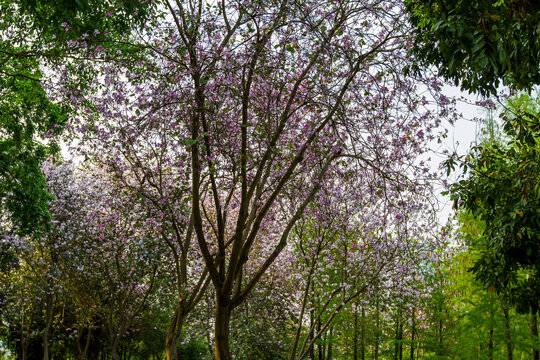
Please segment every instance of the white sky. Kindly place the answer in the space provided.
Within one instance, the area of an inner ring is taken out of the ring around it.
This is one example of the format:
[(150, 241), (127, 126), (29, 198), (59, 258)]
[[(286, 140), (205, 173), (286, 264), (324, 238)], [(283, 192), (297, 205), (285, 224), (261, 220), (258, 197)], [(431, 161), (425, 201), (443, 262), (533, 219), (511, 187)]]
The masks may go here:
[[(459, 120), (452, 126), (449, 124), (443, 124), (449, 130), (448, 137), (440, 144), (434, 144), (440, 146), (433, 149), (439, 154), (445, 149), (451, 153), (455, 152), (459, 155), (463, 155), (467, 153), (473, 144), (475, 143), (483, 128), (482, 123), (477, 120), (484, 119), (489, 115), (485, 108), (475, 105), (475, 101), (485, 99), (479, 95), (466, 93), (462, 91), (457, 87), (445, 86), (442, 91), (449, 97), (453, 97), (458, 99), (457, 107), (458, 111), (461, 115)], [(452, 213), (452, 203), (448, 197), (440, 195), (439, 189), (440, 212), (438, 217), (441, 224), (445, 224)], [(447, 158), (442, 155), (433, 157), (433, 167)], [(459, 172), (456, 172), (448, 178), (449, 183), (453, 181), (458, 177)], [(465, 100), (459, 100), (462, 96)]]

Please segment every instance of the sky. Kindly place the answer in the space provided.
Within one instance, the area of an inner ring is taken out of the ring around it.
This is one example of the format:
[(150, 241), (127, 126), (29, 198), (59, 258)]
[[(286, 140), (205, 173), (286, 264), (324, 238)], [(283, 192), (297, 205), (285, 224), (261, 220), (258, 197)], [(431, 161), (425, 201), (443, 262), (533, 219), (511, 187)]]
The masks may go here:
[[(432, 165), (434, 168), (440, 166), (440, 163), (446, 159), (446, 156), (442, 154), (443, 150), (460, 155), (465, 155), (478, 139), (483, 127), (482, 122), (488, 115), (488, 111), (483, 107), (476, 105), (476, 102), (486, 99), (479, 95), (461, 91), (458, 87), (446, 85), (443, 89), (443, 94), (457, 99), (457, 109), (461, 116), (452, 127), (451, 123), (442, 125), (448, 129), (448, 137), (440, 144), (434, 144), (433, 151), (436, 153), (432, 160)], [(438, 190), (440, 207), (438, 217), (441, 224), (446, 224), (449, 218), (452, 214), (452, 203), (448, 197), (440, 194), (442, 187)], [(449, 183), (455, 181), (461, 172), (457, 171), (446, 178)]]

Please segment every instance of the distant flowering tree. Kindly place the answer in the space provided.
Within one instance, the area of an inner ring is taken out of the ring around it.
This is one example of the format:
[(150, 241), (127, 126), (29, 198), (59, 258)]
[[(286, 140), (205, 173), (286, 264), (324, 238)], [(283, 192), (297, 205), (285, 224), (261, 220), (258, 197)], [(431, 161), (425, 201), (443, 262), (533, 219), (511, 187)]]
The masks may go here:
[[(331, 178), (335, 183), (325, 185), (302, 219), (298, 221), (291, 236), (295, 241), (296, 253), (294, 266), (300, 285), (296, 292), (301, 307), (297, 315), (296, 335), (292, 343), (289, 355), (290, 359), (307, 358), (317, 344), (318, 351), (322, 351), (320, 338), (330, 336), (343, 314), (360, 302), (373, 306), (375, 301), (375, 293), (387, 293), (396, 298), (399, 306), (405, 296), (415, 297), (419, 295), (415, 282), (418, 275), (418, 266), (430, 262), (440, 243), (435, 230), (435, 222), (428, 220), (434, 216), (434, 210), (426, 204), (429, 187), (421, 191), (404, 190), (389, 184), (371, 192), (360, 179), (370, 176), (366, 173), (359, 177), (357, 173), (345, 173)], [(387, 195), (383, 198), (377, 193), (381, 190)], [(371, 175), (375, 180), (378, 175), (376, 171)]]
[[(138, 199), (130, 197), (114, 188), (108, 177), (98, 169), (84, 172), (74, 170), (72, 164), (49, 161), (44, 164), (43, 172), (47, 180), (48, 188), (53, 198), (50, 202), (51, 226), (49, 232), (41, 237), (18, 237), (10, 240), (16, 247), (20, 262), (18, 268), (11, 271), (7, 285), (8, 302), (14, 310), (2, 315), (12, 323), (20, 323), (19, 334), (23, 359), (34, 357), (28, 351), (30, 342), (40, 336), (43, 344), (44, 358), (49, 360), (56, 330), (77, 338), (78, 356), (83, 359), (88, 358), (88, 351), (94, 329), (101, 328), (105, 330), (109, 340), (109, 347), (114, 359), (120, 359), (119, 348), (121, 340), (135, 331), (138, 317), (151, 303), (151, 297), (155, 295), (156, 278), (162, 259), (163, 247), (159, 241), (159, 234), (153, 225), (147, 222), (145, 214), (136, 210), (139, 206)], [(75, 314), (74, 322), (64, 328), (57, 321), (59, 312), (63, 313), (66, 307)]]
[[(339, 189), (339, 179), (333, 180), (341, 171), (360, 178), (361, 188), (356, 197), (394, 198), (393, 192), (414, 191), (424, 186), (418, 179), (428, 179), (432, 176), (419, 159), (441, 120), (452, 117), (451, 104), (438, 94), (441, 85), (436, 78), (416, 79), (405, 76), (401, 70), (407, 63), (408, 28), (401, 3), (384, 1), (354, 2), (283, 1), (276, 2), (225, 2), (198, 4), (165, 1), (164, 13), (156, 13), (154, 19), (161, 19), (161, 27), (149, 27), (125, 41), (144, 45), (147, 52), (144, 60), (134, 62), (120, 56), (114, 58), (108, 49), (94, 48), (94, 67), (102, 74), (91, 87), (91, 93), (63, 91), (78, 114), (80, 123), (73, 127), (79, 132), (78, 147), (86, 154), (92, 154), (122, 181), (123, 174), (130, 174), (126, 185), (148, 199), (174, 230), (173, 219), (178, 224), (171, 250), (177, 248), (179, 264), (192, 256), (190, 236), (194, 234), (204, 265), (200, 271), (207, 276), (215, 294), (215, 359), (230, 359), (229, 326), (232, 311), (245, 301), (288, 244), (290, 233), (320, 192), (329, 186)], [(373, 204), (393, 206), (382, 212), (397, 221), (407, 213), (394, 201)], [(197, 288), (181, 283), (180, 292), (204, 287), (206, 276), (200, 275)], [(199, 292), (189, 292), (188, 298), (198, 298)]]

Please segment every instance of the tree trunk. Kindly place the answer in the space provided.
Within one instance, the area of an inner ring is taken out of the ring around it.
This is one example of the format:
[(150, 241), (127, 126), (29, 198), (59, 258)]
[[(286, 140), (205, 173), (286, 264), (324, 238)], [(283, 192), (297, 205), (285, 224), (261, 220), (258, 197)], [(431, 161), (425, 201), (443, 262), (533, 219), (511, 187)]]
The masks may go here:
[(439, 309), (439, 317), (438, 336), (438, 344), (437, 351), (436, 355), (443, 356), (444, 354), (443, 347), (444, 349), (443, 342), (443, 319), (442, 310), (443, 306), (441, 302)]
[[(324, 350), (323, 345), (320, 341), (317, 345), (318, 351), (318, 359), (322, 360), (323, 358), (324, 360)], [(321, 327), (321, 323), (320, 319), (321, 318), (317, 319), (317, 325), (316, 329), (317, 333), (320, 331)]]
[(365, 347), (366, 343), (365, 334), (366, 327), (365, 326), (365, 308), (366, 307), (362, 306), (361, 315), (361, 341), (360, 346), (361, 344), (360, 352), (360, 356), (361, 360), (365, 360)]
[(215, 327), (215, 360), (231, 360), (230, 350), (229, 345), (230, 318), (231, 314), (230, 305), (225, 301), (217, 296), (216, 306)]
[(494, 347), (493, 336), (494, 332), (493, 323), (493, 312), (490, 312), (491, 317), (490, 320), (489, 332), (488, 347), (488, 360), (493, 360), (493, 351)]
[(180, 339), (181, 333), (184, 317), (183, 310), (180, 302), (171, 321), (166, 338), (166, 360), (178, 360), (178, 354), (177, 349), (178, 343)]
[(46, 298), (46, 323), (45, 328), (42, 335), (43, 343), (43, 360), (50, 360), (50, 334), (52, 326), (53, 319), (54, 301), (53, 295), (47, 293)]
[(540, 360), (539, 352), (538, 347), (538, 336), (537, 315), (537, 310), (533, 309), (531, 319), (531, 334), (533, 338), (533, 351), (532, 356), (533, 354), (533, 360)]
[(512, 336), (510, 327), (509, 314), (509, 309), (507, 305), (503, 303), (503, 310), (505, 321), (505, 337), (507, 352), (507, 359), (509, 360), (513, 360), (513, 355)]
[(358, 318), (357, 303), (354, 310), (353, 335), (353, 360), (358, 360)]
[(49, 329), (46, 328), (42, 336), (43, 342), (43, 360), (49, 360), (50, 358), (50, 354), (49, 337), (50, 339), (49, 333)]
[(28, 342), (25, 341), (21, 343), (22, 351), (22, 360), (28, 360)]
[(328, 345), (327, 360), (331, 360), (332, 358), (332, 348), (333, 338), (332, 334), (333, 332), (333, 328), (330, 328), (329, 333), (328, 341)]
[[(91, 340), (91, 329), (90, 327), (88, 328), (80, 328), (79, 331), (76, 342), (77, 343), (77, 347), (78, 353), (76, 357), (77, 360), (84, 360), (88, 359), (88, 352)], [(84, 334), (86, 334), (84, 346), (83, 345), (82, 341), (83, 341)]]
[(374, 360), (378, 360), (379, 358), (379, 341), (380, 329), (379, 331), (380, 324), (379, 303), (379, 298), (377, 293), (376, 298), (376, 304), (375, 308), (376, 318), (375, 335), (375, 339)]
[(403, 356), (402, 349), (403, 328), (402, 319), (402, 311), (401, 306), (398, 310), (396, 318), (396, 325), (395, 342), (395, 346), (394, 359), (397, 360), (402, 360), (402, 354)]
[(400, 311), (399, 330), (399, 347), (398, 358), (399, 360), (403, 360), (403, 325), (402, 312)]
[(111, 353), (113, 360), (121, 360), (121, 357), (119, 351), (119, 337), (117, 337), (111, 344)]
[(415, 325), (415, 308), (413, 307), (411, 315), (411, 336), (410, 355), (410, 360), (414, 360), (415, 344), (415, 334), (416, 330)]
[(310, 328), (311, 330), (309, 334), (309, 342), (310, 344), (308, 349), (309, 357), (310, 360), (314, 360), (315, 357), (314, 352), (314, 345), (312, 342), (314, 335), (314, 310), (311, 310), (310, 315)]

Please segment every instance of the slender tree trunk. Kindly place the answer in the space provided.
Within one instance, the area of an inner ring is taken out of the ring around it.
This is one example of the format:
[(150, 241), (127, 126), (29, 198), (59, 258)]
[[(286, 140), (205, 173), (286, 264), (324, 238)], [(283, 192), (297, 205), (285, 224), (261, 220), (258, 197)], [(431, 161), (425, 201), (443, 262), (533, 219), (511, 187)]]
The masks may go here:
[(327, 360), (331, 360), (332, 358), (332, 354), (333, 338), (332, 334), (333, 332), (333, 328), (330, 328), (329, 333), (328, 341), (328, 345)]
[(358, 332), (357, 334), (358, 318), (357, 311), (355, 308), (354, 315), (353, 335), (353, 360), (358, 360)]
[(394, 359), (397, 360), (402, 360), (402, 344), (403, 332), (402, 315), (402, 311), (401, 306), (398, 310), (396, 318), (396, 323), (395, 344)]
[(52, 326), (53, 319), (54, 301), (53, 295), (47, 293), (46, 298), (46, 325), (42, 335), (43, 343), (43, 360), (50, 360), (50, 334)]
[(376, 298), (376, 304), (375, 309), (376, 317), (375, 338), (375, 339), (374, 360), (378, 360), (379, 358), (379, 342), (380, 328), (379, 330), (380, 324), (379, 303), (379, 298), (377, 293)]
[(400, 310), (400, 312), (399, 317), (400, 315), (399, 324), (399, 340), (398, 338), (399, 344), (398, 342), (399, 346), (398, 358), (399, 360), (403, 360), (403, 327), (402, 310)]
[(440, 309), (439, 314), (438, 335), (438, 340), (437, 355), (441, 356), (444, 355), (443, 352), (443, 347), (444, 349), (443, 342), (443, 319), (442, 310), (443, 306), (441, 302), (439, 309)]
[(183, 310), (180, 302), (174, 314), (170, 324), (166, 338), (166, 360), (178, 360), (178, 354), (177, 349), (178, 343), (180, 339), (182, 326), (183, 325), (184, 317)]
[(362, 306), (361, 311), (361, 341), (360, 346), (361, 344), (360, 352), (360, 356), (361, 360), (365, 360), (365, 344), (366, 346), (365, 332), (366, 328), (365, 323), (365, 308), (366, 307)]
[(503, 304), (503, 310), (505, 321), (505, 337), (507, 352), (507, 359), (509, 360), (513, 360), (513, 355), (512, 336), (510, 327), (509, 314), (509, 309), (507, 304)]
[(531, 319), (531, 334), (533, 338), (533, 350), (532, 354), (533, 360), (540, 360), (539, 352), (538, 347), (538, 336), (537, 315), (537, 309), (533, 309)]
[(20, 329), (22, 356), (22, 360), (28, 360), (28, 351), (30, 340), (29, 334), (32, 327), (34, 316), (36, 304), (32, 304), (30, 312), (30, 318), (26, 320), (23, 313)]
[(314, 332), (314, 310), (311, 310), (310, 313), (310, 329), (312, 329), (309, 334), (309, 341), (310, 343), (308, 351), (310, 360), (314, 360), (315, 356), (314, 355), (314, 345), (311, 341), (313, 340)]
[(413, 307), (411, 315), (411, 336), (410, 355), (410, 360), (414, 360), (415, 344), (415, 337), (416, 333), (415, 322), (415, 308)]
[(494, 347), (493, 336), (494, 332), (493, 323), (493, 312), (490, 312), (491, 317), (490, 320), (489, 334), (488, 347), (488, 360), (493, 360), (493, 351)]
[[(320, 341), (317, 345), (318, 351), (318, 359), (322, 360), (323, 358), (324, 360), (324, 350), (323, 345)], [(317, 334), (320, 330), (321, 328), (321, 324), (320, 319), (321, 318), (317, 319), (317, 324), (316, 328)]]
[(217, 294), (216, 299), (215, 333), (215, 360), (231, 360), (230, 349), (229, 344), (230, 320), (231, 312), (229, 303), (221, 299)]

